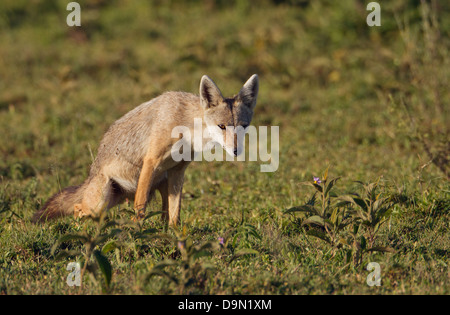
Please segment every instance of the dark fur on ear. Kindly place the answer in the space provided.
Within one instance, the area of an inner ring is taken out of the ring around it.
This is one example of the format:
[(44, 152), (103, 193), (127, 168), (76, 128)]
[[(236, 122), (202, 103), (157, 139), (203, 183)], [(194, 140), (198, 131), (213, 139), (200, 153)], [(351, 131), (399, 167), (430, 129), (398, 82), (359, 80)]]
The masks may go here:
[(204, 75), (201, 80), (200, 85), (200, 97), (202, 106), (206, 109), (217, 105), (222, 101), (223, 101), (223, 97), (221, 92), (220, 90), (212, 80), (208, 76)]
[(252, 109), (255, 107), (258, 93), (259, 89), (259, 80), (258, 75), (254, 74), (248, 80), (244, 85), (240, 91), (238, 95), (238, 98), (246, 105)]

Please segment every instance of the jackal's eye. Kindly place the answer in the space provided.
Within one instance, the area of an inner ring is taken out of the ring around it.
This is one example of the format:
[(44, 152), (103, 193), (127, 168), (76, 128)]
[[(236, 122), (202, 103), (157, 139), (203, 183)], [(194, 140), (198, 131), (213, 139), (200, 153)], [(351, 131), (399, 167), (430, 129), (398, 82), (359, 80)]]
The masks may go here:
[(219, 127), (219, 128), (223, 130), (227, 129), (226, 128), (226, 126), (222, 124), (217, 126)]

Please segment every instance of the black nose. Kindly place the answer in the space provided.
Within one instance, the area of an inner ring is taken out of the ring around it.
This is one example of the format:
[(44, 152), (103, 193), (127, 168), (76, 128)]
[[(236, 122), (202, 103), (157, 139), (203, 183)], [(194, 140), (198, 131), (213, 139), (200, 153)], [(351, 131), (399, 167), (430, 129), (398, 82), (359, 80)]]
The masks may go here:
[(234, 155), (237, 156), (238, 154), (238, 152), (236, 148), (234, 151)]

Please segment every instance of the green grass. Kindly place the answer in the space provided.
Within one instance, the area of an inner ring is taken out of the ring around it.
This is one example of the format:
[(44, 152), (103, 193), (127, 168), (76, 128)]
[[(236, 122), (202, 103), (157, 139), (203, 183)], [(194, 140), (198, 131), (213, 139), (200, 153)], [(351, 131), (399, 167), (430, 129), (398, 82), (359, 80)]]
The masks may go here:
[[(181, 286), (162, 276), (147, 277), (154, 267), (169, 258), (179, 263), (184, 259), (176, 242), (158, 238), (147, 240), (138, 239), (131, 228), (119, 225), (123, 233), (109, 238), (123, 245), (105, 254), (112, 267), (112, 280), (108, 290), (98, 270), (95, 281), (86, 275), (81, 289), (66, 285), (67, 263), (80, 260), (81, 256), (57, 260), (51, 251), (53, 246), (63, 235), (95, 231), (95, 222), (66, 219), (35, 226), (30, 221), (33, 213), (53, 194), (63, 187), (81, 183), (87, 175), (101, 137), (111, 123), (136, 106), (168, 90), (180, 90), (197, 93), (200, 78), (204, 73), (212, 77), (226, 95), (234, 94), (251, 74), (259, 73), (261, 85), (253, 125), (280, 126), (280, 166), (275, 173), (260, 173), (258, 162), (194, 162), (187, 170), (182, 204), (181, 231), (167, 230), (156, 216), (146, 220), (143, 228), (180, 238), (188, 237), (195, 244), (217, 243), (219, 237), (225, 237), (225, 244), (206, 257), (193, 260), (200, 265), (214, 267), (214, 272), (199, 268), (192, 285), (184, 289), (184, 293), (209, 294), (449, 294), (450, 213), (448, 178), (426, 152), (418, 139), (432, 145), (431, 155), (449, 142), (448, 55), (438, 54), (431, 64), (426, 57), (429, 51), (449, 51), (449, 4), (440, 3), (437, 12), (439, 40), (427, 38), (418, 1), (381, 2), (383, 26), (370, 28), (365, 21), (368, 12), (360, 1), (298, 1), (260, 1), (258, 5), (243, 1), (170, 1), (79, 1), (82, 8), (82, 28), (70, 28), (65, 24), (67, 13), (64, 1), (16, 1), (0, 2), (0, 134), (0, 290), (1, 294), (93, 294), (105, 292), (113, 294), (179, 294)], [(306, 215), (286, 215), (283, 210), (303, 204), (311, 198), (314, 189), (299, 184), (321, 174), (330, 165), (330, 175), (341, 177), (335, 192), (345, 195), (358, 189), (354, 181), (373, 182), (380, 179), (384, 196), (400, 196), (402, 202), (395, 205), (389, 218), (379, 231), (376, 245), (392, 247), (396, 252), (366, 254), (361, 265), (348, 264), (343, 249), (333, 251), (326, 243), (309, 235), (302, 225)], [(381, 264), (382, 286), (370, 287), (365, 283), (369, 272), (364, 268), (371, 261)], [(128, 220), (125, 204), (110, 210), (109, 220)], [(426, 129), (413, 128), (399, 105), (402, 101), (412, 108), (413, 119)], [(66, 249), (83, 250), (83, 243), (66, 241), (55, 249), (56, 254)], [(182, 266), (166, 268), (169, 274), (180, 280)], [(401, 36), (396, 19), (407, 26), (407, 38)], [(259, 254), (236, 255), (239, 251), (250, 249)], [(150, 204), (150, 210), (159, 210), (158, 198)]]

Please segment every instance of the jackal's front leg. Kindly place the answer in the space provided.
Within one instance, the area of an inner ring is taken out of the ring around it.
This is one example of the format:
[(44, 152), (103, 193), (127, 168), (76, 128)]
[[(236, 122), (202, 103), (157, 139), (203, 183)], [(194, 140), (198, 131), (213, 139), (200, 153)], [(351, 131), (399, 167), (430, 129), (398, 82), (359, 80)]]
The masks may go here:
[(154, 177), (154, 172), (155, 166), (157, 162), (153, 159), (144, 159), (143, 166), (140, 173), (138, 184), (135, 196), (134, 204), (134, 208), (136, 212), (139, 219), (143, 218), (146, 206), (148, 201), (149, 191), (153, 181)]
[(169, 202), (168, 183), (168, 179), (166, 178), (159, 183), (158, 187), (155, 188), (160, 192), (162, 201), (162, 220), (166, 222), (168, 222), (169, 218), (169, 208), (168, 204)]
[(180, 219), (181, 198), (184, 179), (184, 174), (189, 162), (182, 162), (173, 168), (168, 171), (168, 203), (169, 225), (174, 226), (178, 224)]

